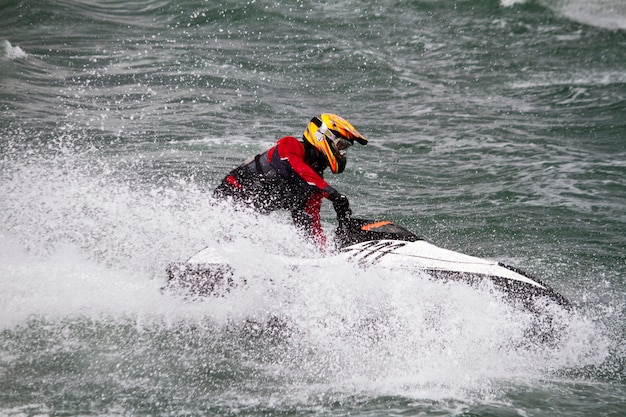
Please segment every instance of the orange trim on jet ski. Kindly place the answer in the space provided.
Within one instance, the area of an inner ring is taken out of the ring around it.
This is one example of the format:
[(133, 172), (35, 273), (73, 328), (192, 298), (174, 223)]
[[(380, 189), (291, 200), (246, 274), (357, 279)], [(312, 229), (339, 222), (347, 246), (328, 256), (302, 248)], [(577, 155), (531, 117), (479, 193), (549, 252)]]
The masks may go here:
[(368, 231), (387, 225), (392, 224), (392, 222), (388, 221), (381, 221), (377, 222), (364, 225), (361, 228), (361, 230)]

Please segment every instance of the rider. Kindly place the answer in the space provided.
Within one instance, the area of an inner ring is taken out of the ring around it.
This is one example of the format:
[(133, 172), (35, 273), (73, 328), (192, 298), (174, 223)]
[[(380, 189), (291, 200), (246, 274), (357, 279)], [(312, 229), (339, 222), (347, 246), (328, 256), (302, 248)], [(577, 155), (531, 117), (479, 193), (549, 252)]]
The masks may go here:
[(334, 174), (343, 172), (346, 165), (345, 150), (356, 141), (364, 146), (368, 141), (349, 122), (337, 115), (325, 113), (315, 117), (309, 122), (301, 141), (291, 135), (280, 139), (275, 146), (247, 160), (230, 172), (214, 192), (215, 197), (231, 197), (236, 201), (250, 206), (263, 213), (281, 209), (290, 210), (296, 226), (313, 237), (318, 246), (323, 248), (327, 242), (321, 225), (320, 214), (322, 198), (328, 198), (333, 204), (338, 220), (349, 218), (351, 211), (347, 197), (341, 194), (323, 179), (323, 171), (328, 166)]

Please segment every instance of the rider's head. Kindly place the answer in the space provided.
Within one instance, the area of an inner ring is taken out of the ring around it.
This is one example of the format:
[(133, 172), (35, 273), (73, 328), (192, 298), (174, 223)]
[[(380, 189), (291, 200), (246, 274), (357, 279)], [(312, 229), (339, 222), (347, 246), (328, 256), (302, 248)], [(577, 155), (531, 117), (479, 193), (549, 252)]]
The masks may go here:
[(367, 139), (358, 132), (349, 122), (337, 115), (325, 113), (315, 117), (310, 121), (303, 135), (304, 142), (310, 144), (320, 152), (325, 158), (328, 165), (333, 173), (341, 173), (345, 169), (346, 163), (345, 150), (356, 141), (363, 145), (367, 144)]

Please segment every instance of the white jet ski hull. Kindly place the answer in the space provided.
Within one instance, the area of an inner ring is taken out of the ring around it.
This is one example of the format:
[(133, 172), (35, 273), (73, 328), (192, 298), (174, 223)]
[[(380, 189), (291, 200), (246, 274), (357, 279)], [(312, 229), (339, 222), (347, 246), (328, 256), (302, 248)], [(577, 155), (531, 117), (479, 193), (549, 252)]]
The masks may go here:
[[(501, 263), (441, 248), (419, 238), (410, 232), (390, 222), (371, 222), (355, 219), (356, 225), (350, 225), (356, 230), (337, 232), (343, 247), (334, 257), (344, 258), (363, 266), (375, 265), (383, 267), (423, 272), (436, 279), (461, 281), (473, 285), (479, 285), (489, 282), (509, 299), (531, 309), (535, 299), (541, 296), (554, 303), (569, 308), (569, 302), (562, 296), (544, 283), (514, 268)], [(181, 290), (195, 297), (215, 296), (227, 294), (232, 288), (245, 282), (246, 277), (235, 277), (227, 259), (219, 255), (215, 249), (207, 248), (192, 256), (187, 262), (170, 264), (167, 269), (168, 279), (167, 288)], [(306, 258), (285, 258), (285, 264), (292, 264), (296, 267), (321, 265), (327, 258), (318, 259)], [(355, 241), (359, 243), (347, 244)]]

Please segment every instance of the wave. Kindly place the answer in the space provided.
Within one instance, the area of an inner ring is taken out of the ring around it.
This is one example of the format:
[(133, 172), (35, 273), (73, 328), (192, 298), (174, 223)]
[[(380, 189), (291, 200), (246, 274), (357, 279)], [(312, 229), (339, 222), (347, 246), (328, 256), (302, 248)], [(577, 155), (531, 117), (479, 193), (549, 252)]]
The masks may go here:
[[(0, 21), (8, 27), (26, 27), (46, 21), (67, 24), (79, 23), (87, 21), (106, 29), (106, 25), (115, 25), (145, 27), (192, 27), (215, 23), (221, 24), (248, 23), (258, 28), (269, 27), (278, 23), (296, 26), (309, 25), (316, 14), (331, 14), (344, 18), (347, 25), (353, 25), (362, 20), (376, 22), (389, 14), (420, 20), (422, 16), (413, 12), (445, 11), (448, 3), (414, 2), (403, 5), (384, 2), (376, 6), (361, 5), (354, 7), (349, 0), (332, 5), (312, 5), (308, 8), (287, 6), (272, 2), (254, 1), (243, 4), (239, 2), (225, 2), (219, 5), (212, 5), (196, 0), (181, 2), (166, 0), (154, 0), (138, 3), (116, 0), (109, 0), (96, 3), (84, 0), (65, 0), (60, 2), (46, 1), (35, 2), (27, 7), (17, 4), (5, 6)], [(545, 7), (557, 15), (576, 22), (596, 27), (614, 30), (626, 30), (626, 3), (620, 0), (501, 0), (477, 3), (471, 2), (461, 2), (455, 6), (455, 10), (494, 15), (499, 8), (524, 7), (528, 10)]]
[(8, 27), (24, 27), (45, 22), (53, 22), (59, 24), (83, 23), (88, 22), (92, 24), (106, 23), (127, 24), (137, 25), (141, 23), (140, 17), (148, 18), (157, 16), (162, 12), (171, 12), (168, 8), (171, 3), (170, 1), (152, 0), (138, 3), (118, 0), (108, 0), (96, 2), (81, 0), (64, 0), (60, 1), (41, 0), (30, 3), (26, 6), (17, 2), (4, 6), (0, 22), (6, 23)]
[[(626, 30), (626, 4), (621, 0), (539, 0), (538, 4), (548, 8), (557, 15), (579, 23), (600, 28), (615, 30)], [(512, 7), (520, 5), (525, 5), (533, 2), (529, 0), (500, 0), (500, 4), (504, 7)]]
[(577, 22), (597, 27), (614, 30), (626, 30), (626, 3), (621, 0), (560, 0), (555, 2), (549, 1), (545, 4), (559, 14)]
[(23, 49), (18, 46), (14, 46), (7, 40), (3, 40), (0, 44), (4, 49), (4, 56), (9, 59), (20, 59), (28, 57), (28, 55)]

